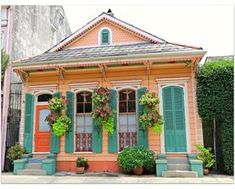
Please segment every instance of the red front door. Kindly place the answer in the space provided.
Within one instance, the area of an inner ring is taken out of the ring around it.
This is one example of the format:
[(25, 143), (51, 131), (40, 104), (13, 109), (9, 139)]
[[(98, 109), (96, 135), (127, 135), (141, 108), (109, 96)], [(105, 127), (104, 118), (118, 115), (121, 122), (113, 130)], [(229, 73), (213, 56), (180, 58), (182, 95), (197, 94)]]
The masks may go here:
[(36, 122), (34, 139), (35, 143), (35, 152), (49, 152), (50, 150), (50, 126), (49, 126), (47, 121), (45, 121), (46, 118), (49, 113), (48, 106), (49, 105), (37, 105), (36, 108)]

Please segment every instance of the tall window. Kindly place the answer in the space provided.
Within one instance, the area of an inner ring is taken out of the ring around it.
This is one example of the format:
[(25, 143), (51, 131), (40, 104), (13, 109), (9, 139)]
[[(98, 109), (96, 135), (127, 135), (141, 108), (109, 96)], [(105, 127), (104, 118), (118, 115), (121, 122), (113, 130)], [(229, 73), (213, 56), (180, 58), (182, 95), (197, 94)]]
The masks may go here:
[(101, 45), (105, 45), (110, 44), (110, 33), (108, 29), (103, 29), (101, 32)]
[(92, 122), (92, 118), (91, 114), (92, 110), (92, 97), (91, 99), (92, 93), (87, 91), (83, 91), (78, 93), (77, 92), (76, 101), (76, 133), (75, 131), (76, 137), (76, 147), (75, 151), (78, 152), (87, 152), (92, 151), (92, 127), (93, 129)]
[(119, 151), (122, 151), (124, 147), (129, 146), (135, 146), (137, 143), (137, 124), (136, 105), (136, 95), (135, 90), (129, 89), (124, 89), (119, 92)]

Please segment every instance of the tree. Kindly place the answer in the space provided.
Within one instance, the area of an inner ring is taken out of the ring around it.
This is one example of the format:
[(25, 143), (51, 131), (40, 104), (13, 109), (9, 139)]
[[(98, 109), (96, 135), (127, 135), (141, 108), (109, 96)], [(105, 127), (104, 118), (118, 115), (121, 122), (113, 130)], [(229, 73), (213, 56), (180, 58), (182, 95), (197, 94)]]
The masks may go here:
[(1, 85), (3, 89), (4, 77), (7, 66), (9, 62), (9, 55), (7, 55), (5, 51), (3, 50), (5, 49), (1, 49)]

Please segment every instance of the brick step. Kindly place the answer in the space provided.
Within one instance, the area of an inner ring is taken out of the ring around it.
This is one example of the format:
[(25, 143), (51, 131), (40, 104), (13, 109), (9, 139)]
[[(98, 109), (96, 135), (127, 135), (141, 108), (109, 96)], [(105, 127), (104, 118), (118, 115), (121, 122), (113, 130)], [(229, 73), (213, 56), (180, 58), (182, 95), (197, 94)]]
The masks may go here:
[(190, 171), (190, 167), (189, 164), (169, 164), (168, 162), (168, 170), (183, 170)]
[(26, 169), (41, 169), (42, 165), (42, 163), (27, 163), (26, 165)]
[(188, 164), (188, 159), (186, 158), (167, 158), (168, 165), (169, 164)]
[(187, 158), (187, 153), (166, 153), (166, 157), (169, 158)]
[(198, 173), (194, 171), (184, 171), (178, 170), (174, 171), (172, 170), (170, 171), (166, 171), (162, 172), (162, 177), (184, 177), (182, 178), (187, 177), (195, 178), (198, 177)]
[(17, 175), (47, 175), (47, 174), (46, 170), (38, 169), (22, 169), (24, 170), (19, 170), (17, 171)]

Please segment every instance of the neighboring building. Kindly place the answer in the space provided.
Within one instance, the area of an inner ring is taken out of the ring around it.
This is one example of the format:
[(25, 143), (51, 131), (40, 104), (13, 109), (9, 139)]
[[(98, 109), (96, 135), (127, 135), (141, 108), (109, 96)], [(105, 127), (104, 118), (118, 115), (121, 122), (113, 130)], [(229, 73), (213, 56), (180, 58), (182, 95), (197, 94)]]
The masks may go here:
[[(32, 6), (24, 5), (26, 6), (19, 5), (7, 6), (1, 6), (1, 48), (3, 48), (10, 57), (10, 61), (21, 59), (23, 59), (40, 54), (44, 52), (59, 42), (66, 37), (71, 34), (69, 24), (62, 6)], [(10, 65), (7, 69), (5, 79), (6, 77), (4, 92), (2, 123), (2, 148), (4, 151), (5, 137), (5, 130), (7, 127), (7, 132), (6, 149), (18, 142), (19, 127), (21, 112), (21, 89), (22, 83), (20, 78), (12, 70)]]
[(234, 60), (234, 55), (229, 55), (225, 56), (210, 56), (206, 57), (205, 63), (213, 61), (228, 60)]
[[(197, 110), (195, 70), (205, 53), (201, 48), (171, 43), (140, 29), (117, 18), (111, 13), (102, 13), (83, 27), (43, 54), (24, 60), (14, 62), (13, 68), (23, 79), (24, 86), (22, 91), (25, 100), (22, 104), (22, 112), (27, 112), (27, 115), (23, 113), (21, 118), (20, 133), (20, 143), (26, 147), (27, 151), (35, 157), (46, 156), (49, 151), (57, 154), (56, 165), (57, 171), (74, 171), (76, 167), (76, 157), (82, 157), (88, 159), (89, 166), (88, 171), (108, 171), (119, 172), (120, 170), (117, 164), (118, 153), (126, 146), (143, 145), (152, 150), (157, 154), (162, 153), (171, 154), (171, 157), (185, 156), (189, 153), (196, 153), (195, 144), (203, 144), (203, 139), (201, 122)], [(94, 88), (103, 86), (112, 90), (112, 105), (115, 115), (114, 123), (115, 129), (113, 135), (109, 135), (95, 126), (91, 116), (91, 95)], [(48, 112), (47, 107), (48, 99), (58, 92), (67, 99), (67, 112), (72, 121), (70, 132), (58, 139), (54, 135), (50, 135), (50, 128), (44, 120)], [(139, 123), (140, 109), (139, 99), (146, 89), (157, 93), (160, 100), (160, 111), (164, 118), (163, 134), (156, 134), (150, 129), (144, 130)], [(44, 130), (44, 136), (40, 128)]]

